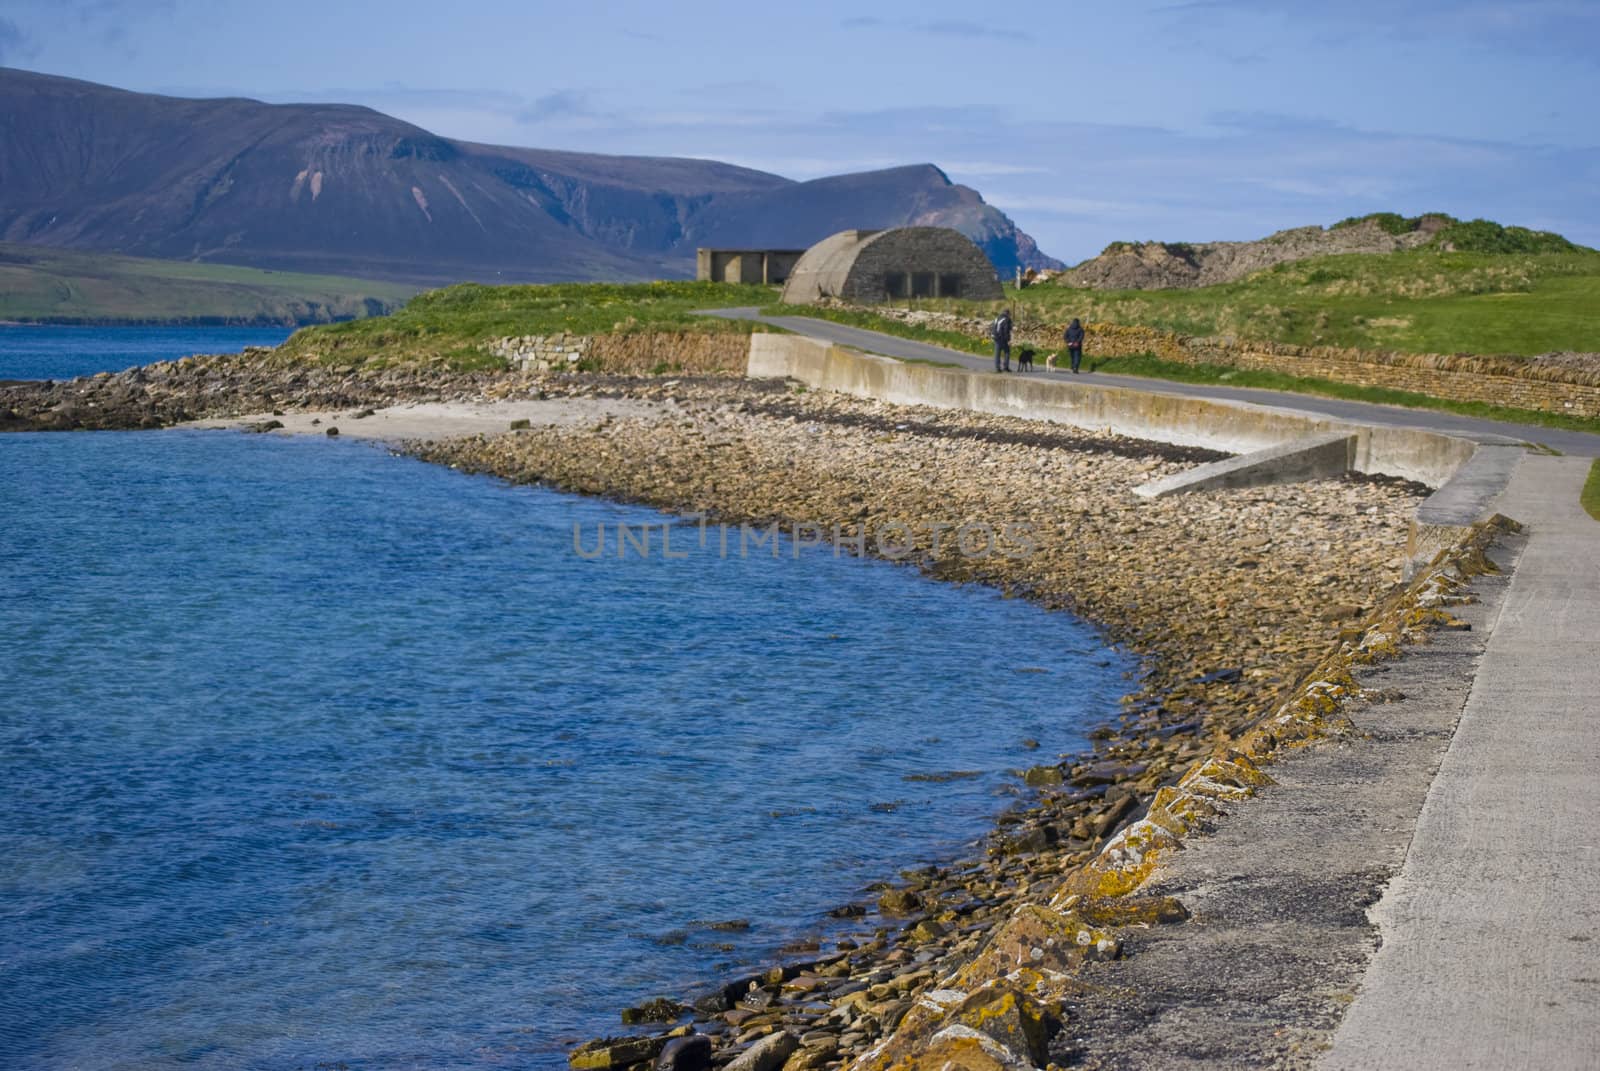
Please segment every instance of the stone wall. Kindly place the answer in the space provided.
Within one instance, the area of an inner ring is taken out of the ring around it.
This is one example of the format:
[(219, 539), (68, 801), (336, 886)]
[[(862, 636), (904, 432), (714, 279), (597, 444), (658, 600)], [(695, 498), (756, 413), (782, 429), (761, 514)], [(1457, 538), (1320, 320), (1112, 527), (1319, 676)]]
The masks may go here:
[[(1218, 365), (1324, 379), (1364, 386), (1409, 391), (1455, 401), (1476, 402), (1585, 417), (1600, 417), (1600, 360), (1577, 358), (1533, 358), (1399, 353), (1324, 346), (1302, 346), (1212, 337), (1192, 337), (1145, 327), (1095, 323), (1086, 325), (1086, 355), (1111, 358), (1148, 354), (1177, 363)], [(930, 311), (872, 307), (869, 311), (909, 323), (984, 337), (989, 321)], [(1030, 345), (1046, 353), (1064, 351), (1061, 335), (1064, 325), (1019, 319), (1013, 335), (1013, 345)]]
[(508, 368), (524, 372), (575, 369), (584, 356), (590, 344), (590, 337), (561, 333), (552, 335), (538, 335), (503, 337), (492, 341), (488, 347), (491, 353), (505, 360)]
[(528, 372), (547, 371), (599, 371), (620, 374), (645, 374), (659, 371), (688, 373), (743, 372), (748, 358), (749, 336), (738, 332), (678, 332), (611, 333), (593, 336), (564, 333), (548, 335), (505, 337), (490, 342), (490, 352), (505, 360), (509, 369)]

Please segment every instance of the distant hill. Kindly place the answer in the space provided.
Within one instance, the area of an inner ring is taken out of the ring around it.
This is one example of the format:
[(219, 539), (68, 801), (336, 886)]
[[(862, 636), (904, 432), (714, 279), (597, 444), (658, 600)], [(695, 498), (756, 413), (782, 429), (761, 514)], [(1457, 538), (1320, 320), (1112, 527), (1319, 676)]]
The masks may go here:
[(533, 282), (690, 276), (696, 245), (805, 246), (839, 229), (917, 224), (953, 225), (979, 242), (1003, 276), (1023, 267), (1059, 267), (1003, 214), (929, 164), (801, 182), (713, 161), (615, 156), (483, 145), (451, 140), (366, 108), (346, 105), (272, 105), (244, 99), (195, 100), (134, 93), (64, 78), (0, 68), (0, 240), (72, 249), (434, 284), (461, 280)]
[(236, 266), (192, 263), (60, 250), (12, 243), (0, 243), (0, 320), (67, 323), (185, 323), (298, 326), (385, 315), (397, 309), (416, 289), (406, 284), (260, 270)]
[(1454, 252), (1524, 254), (1579, 252), (1583, 249), (1557, 234), (1505, 226), (1485, 220), (1461, 221), (1439, 212), (1408, 218), (1389, 212), (1347, 219), (1326, 229), (1316, 225), (1277, 232), (1257, 241), (1200, 243), (1114, 242), (1099, 255), (1076, 266), (1056, 278), (1057, 285), (1102, 290), (1148, 290), (1198, 288), (1232, 282), (1274, 266), (1315, 257), (1352, 253), (1388, 253), (1420, 249)]

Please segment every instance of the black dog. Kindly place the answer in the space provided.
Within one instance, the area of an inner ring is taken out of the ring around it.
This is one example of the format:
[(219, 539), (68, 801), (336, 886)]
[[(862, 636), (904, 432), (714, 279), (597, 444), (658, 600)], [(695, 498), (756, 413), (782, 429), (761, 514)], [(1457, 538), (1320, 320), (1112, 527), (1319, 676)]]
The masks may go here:
[(1018, 371), (1031, 371), (1033, 367), (1034, 350), (1027, 347), (1020, 347), (1016, 353), (1018, 367)]

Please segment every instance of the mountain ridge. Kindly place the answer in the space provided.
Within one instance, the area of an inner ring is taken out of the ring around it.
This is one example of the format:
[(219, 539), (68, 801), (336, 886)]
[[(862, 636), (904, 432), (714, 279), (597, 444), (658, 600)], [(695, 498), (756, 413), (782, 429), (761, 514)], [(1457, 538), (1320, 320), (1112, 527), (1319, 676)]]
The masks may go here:
[(917, 224), (953, 225), (975, 239), (1001, 272), (1057, 265), (1003, 214), (929, 163), (799, 182), (757, 170), (692, 158), (617, 156), (458, 141), (362, 106), (345, 104), (270, 104), (245, 98), (196, 99), (137, 93), (55, 76), (0, 67), (0, 218), (0, 240), (77, 250), (433, 284), (465, 280), (535, 282), (692, 276), (696, 245), (804, 247), (839, 229)]

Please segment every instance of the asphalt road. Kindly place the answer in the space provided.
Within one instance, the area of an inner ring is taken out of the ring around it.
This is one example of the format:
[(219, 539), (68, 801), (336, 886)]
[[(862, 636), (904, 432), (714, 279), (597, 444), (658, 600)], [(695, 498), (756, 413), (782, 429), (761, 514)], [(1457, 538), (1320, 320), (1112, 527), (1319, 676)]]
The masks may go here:
[[(1095, 372), (1074, 376), (1066, 371), (1045, 372), (1041, 359), (1032, 375), (1053, 378), (1069, 378), (1086, 384), (1122, 387), (1146, 392), (1229, 400), (1314, 413), (1352, 422), (1426, 428), (1483, 442), (1523, 441), (1542, 444), (1564, 454), (1600, 458), (1600, 435), (1589, 433), (1479, 419), (1441, 412), (1341, 400), (1287, 392), (1200, 384), (1187, 384), (1149, 378)], [(708, 310), (704, 314), (736, 319), (751, 319), (824, 341), (890, 357), (955, 364), (971, 370), (993, 374), (993, 359), (805, 316), (765, 316), (755, 307)]]

